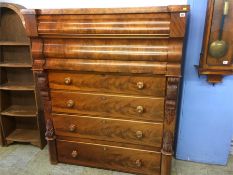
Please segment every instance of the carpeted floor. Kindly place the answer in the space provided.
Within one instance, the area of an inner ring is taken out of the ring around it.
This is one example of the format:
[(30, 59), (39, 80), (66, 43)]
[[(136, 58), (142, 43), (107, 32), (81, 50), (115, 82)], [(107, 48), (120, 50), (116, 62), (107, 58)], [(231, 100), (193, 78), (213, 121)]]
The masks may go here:
[[(129, 175), (129, 174), (92, 168), (78, 166), (61, 164), (55, 165), (50, 165), (49, 160), (47, 146), (43, 151), (37, 148), (29, 145), (19, 145), (15, 144), (8, 147), (0, 147), (0, 175)], [(173, 160), (172, 175), (233, 175), (233, 156), (229, 157), (229, 162), (227, 166), (220, 166), (201, 164), (196, 163), (177, 160)]]

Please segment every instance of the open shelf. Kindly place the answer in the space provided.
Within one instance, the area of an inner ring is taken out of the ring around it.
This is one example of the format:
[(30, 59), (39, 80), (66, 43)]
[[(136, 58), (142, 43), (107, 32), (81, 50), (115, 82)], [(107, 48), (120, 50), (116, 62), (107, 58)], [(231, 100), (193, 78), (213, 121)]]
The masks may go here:
[(20, 63), (6, 62), (0, 62), (0, 67), (4, 67), (19, 68), (30, 68), (33, 66), (29, 63)]
[(35, 83), (35, 77), (33, 73), (32, 66), (33, 61), (31, 55), (30, 38), (28, 38), (22, 19), (19, 15), (22, 7), (12, 4), (6, 4), (0, 7), (0, 57), (0, 146), (2, 141), (2, 145), (7, 146), (14, 142), (25, 142), (43, 148), (46, 142), (43, 136), (41, 137), (40, 133), (44, 133), (45, 129), (44, 125), (44, 121), (42, 117), (43, 113), (39, 111), (37, 104), (37, 97), (38, 92)]
[(39, 137), (39, 132), (38, 130), (30, 129), (15, 129), (12, 133), (7, 136), (6, 139), (7, 141), (26, 142), (39, 142), (40, 138)]
[(21, 45), (23, 46), (12, 45), (11, 47), (5, 46), (3, 45), (1, 48), (1, 56), (0, 63), (26, 63), (31, 64), (32, 60), (31, 59), (30, 51), (30, 47)]
[(1, 112), (1, 115), (9, 116), (22, 117), (36, 117), (37, 115), (37, 110), (35, 106), (29, 106), (17, 105), (13, 105), (9, 107), (8, 108)]
[(1, 84), (0, 87), (1, 90), (8, 90), (23, 91), (34, 91), (35, 89), (35, 85), (32, 83), (27, 83), (11, 82), (6, 82), (8, 83)]
[(37, 114), (39, 112), (36, 112), (37, 110), (35, 99), (35, 92), (33, 91), (17, 91), (11, 90), (13, 91), (1, 91), (0, 96), (3, 103), (2, 104), (0, 112), (0, 113), (2, 116), (4, 112), (4, 115), (14, 115), (19, 116), (19, 115), (23, 117), (23, 115), (29, 116)]
[(31, 44), (29, 42), (25, 42), (11, 41), (0, 41), (0, 46), (28, 46)]

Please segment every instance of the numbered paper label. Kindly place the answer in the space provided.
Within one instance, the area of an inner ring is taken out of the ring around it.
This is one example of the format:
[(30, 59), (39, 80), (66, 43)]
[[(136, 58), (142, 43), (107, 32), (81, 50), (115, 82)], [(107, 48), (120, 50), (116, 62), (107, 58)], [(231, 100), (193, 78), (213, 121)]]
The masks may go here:
[(225, 65), (228, 64), (228, 61), (223, 61), (224, 66)]
[(187, 15), (184, 13), (180, 13), (180, 17), (185, 17)]

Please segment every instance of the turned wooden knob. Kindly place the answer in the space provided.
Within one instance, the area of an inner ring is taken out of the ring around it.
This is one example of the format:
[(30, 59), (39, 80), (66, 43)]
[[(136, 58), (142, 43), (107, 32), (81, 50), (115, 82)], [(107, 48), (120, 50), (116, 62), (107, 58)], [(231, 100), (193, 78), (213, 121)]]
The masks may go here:
[(142, 161), (140, 160), (136, 160), (135, 163), (137, 167), (141, 167), (142, 165)]
[(142, 82), (137, 82), (137, 88), (139, 89), (143, 89), (144, 87), (144, 83)]
[(70, 85), (72, 81), (73, 80), (69, 77), (68, 77), (64, 79), (64, 83), (67, 85)]
[(74, 132), (76, 129), (76, 125), (72, 124), (69, 126), (69, 131), (72, 132)]
[(143, 132), (141, 131), (136, 131), (136, 136), (139, 140), (140, 139), (143, 137)]
[(143, 113), (144, 109), (143, 106), (137, 106), (136, 110), (137, 110), (138, 113)]
[(74, 101), (72, 100), (68, 100), (67, 102), (67, 106), (68, 108), (72, 108), (74, 105)]
[(71, 154), (72, 157), (75, 158), (78, 156), (78, 152), (75, 150), (73, 150)]

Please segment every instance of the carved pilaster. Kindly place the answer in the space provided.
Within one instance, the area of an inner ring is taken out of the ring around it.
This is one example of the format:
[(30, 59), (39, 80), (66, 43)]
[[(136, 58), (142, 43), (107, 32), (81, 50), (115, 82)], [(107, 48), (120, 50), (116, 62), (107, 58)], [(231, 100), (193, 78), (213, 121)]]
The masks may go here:
[(44, 113), (44, 117), (46, 124), (46, 132), (44, 133), (49, 147), (50, 159), (51, 164), (55, 164), (58, 162), (57, 157), (56, 143), (56, 139), (54, 131), (53, 122), (51, 114), (51, 99), (50, 95), (49, 88), (48, 76), (46, 70), (44, 70), (45, 60), (43, 54), (43, 40), (37, 38), (33, 38), (31, 39), (32, 45), (33, 67), (33, 71), (35, 75), (36, 79), (37, 87), (38, 88), (42, 104)]
[(57, 155), (56, 142), (56, 138), (54, 129), (52, 119), (50, 118), (51, 119), (47, 119), (46, 124), (46, 131), (45, 136), (48, 143), (48, 145), (50, 156), (50, 162), (53, 164), (57, 164), (58, 162)]
[(167, 77), (167, 86), (166, 99), (169, 100), (176, 100), (177, 98), (178, 93), (179, 83), (180, 78), (173, 77), (169, 77), (168, 79)]
[(163, 143), (163, 147), (162, 151), (166, 153), (167, 154), (171, 154), (172, 156), (173, 150), (174, 133), (176, 121), (176, 116), (177, 100), (179, 84), (179, 78), (170, 77), (168, 78), (167, 79), (167, 87), (165, 103), (165, 116), (164, 121), (165, 119), (164, 126), (164, 132)]
[(2, 127), (0, 123), (0, 146), (3, 146), (4, 141), (3, 138), (2, 131)]
[(162, 151), (161, 149), (162, 155), (162, 162), (161, 175), (169, 175), (170, 173), (171, 162), (173, 153), (174, 134), (176, 122), (177, 103), (177, 99), (179, 86), (179, 78), (173, 77), (168, 77), (167, 80), (167, 86), (165, 102), (165, 112), (164, 123), (163, 140)]

